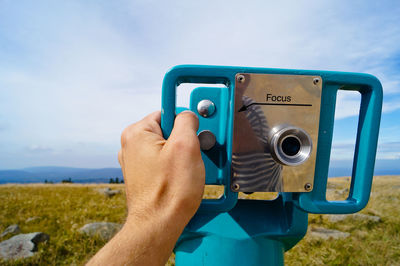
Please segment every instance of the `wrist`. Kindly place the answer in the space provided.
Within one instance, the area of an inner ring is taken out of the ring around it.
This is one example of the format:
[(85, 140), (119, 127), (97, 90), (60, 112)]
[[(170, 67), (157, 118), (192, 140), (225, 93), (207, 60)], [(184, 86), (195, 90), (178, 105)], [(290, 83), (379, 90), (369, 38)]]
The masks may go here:
[(172, 219), (166, 219), (161, 215), (153, 215), (151, 218), (130, 214), (127, 219), (122, 228), (113, 238), (87, 265), (164, 265), (170, 256), (177, 241), (184, 227), (171, 223)]
[(127, 217), (126, 221), (123, 227), (124, 232), (128, 233), (131, 232), (142, 232), (150, 237), (154, 236), (159, 237), (159, 240), (163, 240), (161, 236), (167, 235), (169, 239), (174, 238), (178, 239), (184, 228), (187, 222), (186, 223), (179, 214), (172, 211), (167, 208), (160, 211), (146, 212), (130, 212)]
[(177, 197), (172, 199), (166, 204), (157, 204), (153, 203), (161, 201), (150, 201), (143, 204), (138, 203), (135, 205), (130, 203), (130, 208), (128, 208), (128, 215), (126, 221), (126, 226), (135, 225), (139, 225), (143, 226), (148, 225), (153, 228), (155, 227), (160, 228), (167, 227), (171, 230), (173, 229), (181, 232), (193, 216), (200, 205), (201, 197), (199, 201), (191, 199), (181, 199)]

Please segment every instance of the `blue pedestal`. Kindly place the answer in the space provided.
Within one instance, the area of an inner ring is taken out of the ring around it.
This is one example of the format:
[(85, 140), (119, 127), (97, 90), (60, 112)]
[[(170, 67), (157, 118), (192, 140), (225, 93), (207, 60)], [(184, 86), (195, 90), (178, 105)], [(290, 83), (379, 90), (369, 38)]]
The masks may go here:
[(176, 265), (205, 265), (209, 266), (218, 265), (283, 265), (283, 254), (301, 240), (307, 231), (308, 215), (293, 205), (290, 198), (280, 195), (276, 200), (269, 201), (239, 200), (236, 206), (231, 211), (223, 213), (197, 213), (185, 229), (175, 248), (176, 258)]
[(283, 265), (284, 260), (283, 256), (284, 252), (283, 244), (277, 240), (272, 240), (265, 237), (238, 240), (229, 238), (214, 236), (204, 236), (204, 237), (188, 240), (181, 243), (176, 249), (176, 265), (193, 265), (191, 266), (210, 265), (239, 265), (252, 265), (256, 266), (263, 265)]

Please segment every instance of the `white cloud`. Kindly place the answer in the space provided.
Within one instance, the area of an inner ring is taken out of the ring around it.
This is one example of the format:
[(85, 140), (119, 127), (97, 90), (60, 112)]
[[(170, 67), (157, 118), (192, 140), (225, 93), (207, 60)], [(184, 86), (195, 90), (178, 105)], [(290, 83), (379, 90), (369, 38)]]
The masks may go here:
[(34, 144), (29, 146), (28, 145), (27, 149), (29, 152), (38, 153), (50, 152), (54, 150), (53, 149), (47, 146), (43, 145), (40, 145)]
[[(400, 27), (400, 5), (395, 2), (384, 4), (360, 1), (351, 2), (339, 1), (332, 3), (317, 1), (298, 1), (287, 4), (283, 2), (266, 2), (256, 1), (244, 4), (240, 1), (231, 1), (229, 6), (222, 2), (216, 1), (212, 3), (172, 2), (161, 4), (160, 9), (149, 11), (154, 7), (140, 5), (140, 12), (151, 12), (161, 21), (156, 21), (151, 17), (142, 17), (142, 24), (149, 25), (150, 32), (158, 32), (148, 38), (153, 42), (160, 43), (159, 49), (166, 52), (160, 56), (160, 62), (170, 62), (170, 64), (190, 63), (290, 68), (319, 69), (371, 73), (381, 79), (385, 94), (400, 94), (399, 66), (394, 57), (400, 56)], [(338, 99), (337, 119), (357, 115), (359, 103), (350, 97), (343, 97)], [(389, 97), (386, 101), (391, 108), (385, 108), (384, 112), (398, 109)], [(132, 14), (136, 15), (137, 3), (131, 6)]]
[(377, 159), (400, 159), (400, 141), (396, 141), (394, 142), (386, 142), (380, 143), (378, 144)]
[[(331, 160), (352, 160), (354, 155), (355, 145), (355, 140), (353, 141), (347, 140), (349, 141), (337, 141), (332, 144), (331, 156)], [(380, 160), (384, 160), (388, 159), (391, 160), (400, 159), (400, 141), (383, 142), (381, 141), (378, 143), (376, 159)]]
[[(3, 2), (0, 6), (0, 29), (6, 49), (0, 55), (0, 90), (0, 114), (7, 114), (7, 133), (1, 133), (3, 145), (28, 146), (32, 143), (46, 144), (61, 154), (68, 148), (73, 149), (76, 157), (91, 156), (92, 149), (86, 150), (75, 143), (85, 143), (102, 147), (106, 157), (119, 149), (119, 134), (125, 126), (138, 120), (149, 112), (160, 108), (161, 84), (164, 73), (173, 65), (187, 63), (335, 70), (365, 72), (377, 75), (382, 81), (385, 93), (392, 95), (384, 104), (384, 112), (390, 112), (400, 108), (396, 100), (400, 92), (399, 66), (390, 59), (400, 54), (400, 16), (400, 5), (393, 1), (390, 5), (360, 2), (337, 1), (330, 3), (319, 1), (272, 2), (258, 1), (251, 2), (231, 1), (228, 6), (224, 1), (193, 2), (189, 1), (147, 2), (120, 1), (105, 3), (92, 3), (75, 1), (48, 3), (38, 1), (34, 3)], [(359, 97), (338, 95), (336, 119), (358, 115)], [(67, 160), (62, 160), (59, 155), (59, 164), (74, 165), (76, 160), (66, 155)], [(103, 159), (97, 164), (88, 158), (92, 167), (106, 166)]]
[(398, 97), (395, 101), (391, 102), (385, 102), (383, 105), (383, 112), (387, 112), (387, 113), (400, 109), (400, 104), (399, 99)]
[(352, 160), (354, 155), (355, 144), (355, 140), (353, 141), (347, 141), (335, 142), (332, 144), (331, 155), (331, 160)]
[(361, 95), (359, 92), (355, 91), (349, 91), (339, 90), (337, 94), (336, 106), (335, 113), (335, 119), (340, 119), (345, 118), (351, 116), (358, 116), (360, 108), (361, 99)]

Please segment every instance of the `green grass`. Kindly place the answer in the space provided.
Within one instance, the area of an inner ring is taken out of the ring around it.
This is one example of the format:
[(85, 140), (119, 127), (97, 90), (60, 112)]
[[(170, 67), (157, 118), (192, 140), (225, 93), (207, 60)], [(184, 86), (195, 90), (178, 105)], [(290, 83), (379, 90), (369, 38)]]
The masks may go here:
[[(96, 191), (101, 186), (65, 185), (24, 185), (10, 186), (0, 186), (0, 201), (3, 205), (0, 211), (0, 229), (1, 233), (9, 224), (19, 224), (22, 233), (41, 232), (47, 233), (50, 237), (50, 242), (40, 244), (38, 254), (31, 258), (14, 262), (1, 262), (1, 264), (20, 265), (38, 264), (45, 265), (61, 265), (82, 264), (90, 258), (100, 248), (104, 245), (105, 241), (99, 238), (92, 238), (81, 234), (76, 231), (87, 223), (102, 221), (124, 223), (126, 210), (124, 194), (117, 195), (112, 198), (107, 198)], [(32, 222), (25, 222), (29, 217), (40, 217)], [(119, 185), (109, 185), (114, 188)], [(118, 186), (123, 190), (122, 185)]]
[[(36, 255), (28, 259), (13, 261), (0, 261), (0, 265), (82, 265), (106, 243), (103, 239), (84, 236), (76, 231), (86, 223), (105, 221), (123, 223), (126, 215), (125, 198), (124, 192), (112, 198), (107, 198), (97, 192), (99, 187), (110, 187), (124, 190), (122, 185), (66, 185), (6, 185), (0, 186), (0, 233), (11, 224), (18, 224), (23, 233), (38, 232), (43, 232), (50, 235), (50, 241), (39, 244), (39, 250)], [(331, 240), (327, 241), (315, 240), (308, 235), (297, 245), (285, 254), (285, 261), (287, 265), (310, 265), (333, 264), (360, 265), (400, 265), (400, 177), (375, 177), (370, 203), (361, 213), (381, 216), (381, 222), (377, 223), (347, 219), (341, 222), (332, 223), (323, 215), (309, 215), (309, 227), (322, 227), (335, 229), (351, 233), (349, 238), (339, 240)], [(330, 179), (330, 187), (340, 191), (348, 185), (347, 178)], [(344, 198), (344, 194), (332, 192), (329, 195), (330, 199)], [(212, 189), (207, 191), (207, 196), (218, 194)], [(34, 221), (26, 222), (29, 217), (40, 217)], [(173, 266), (173, 258), (167, 263)]]

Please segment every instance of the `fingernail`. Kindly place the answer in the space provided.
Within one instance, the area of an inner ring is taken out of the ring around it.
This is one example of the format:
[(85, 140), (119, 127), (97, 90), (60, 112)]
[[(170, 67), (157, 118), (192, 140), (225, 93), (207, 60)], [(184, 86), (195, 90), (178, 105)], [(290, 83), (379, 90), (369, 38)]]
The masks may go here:
[(198, 117), (194, 112), (189, 110), (186, 110), (184, 111), (179, 114), (186, 113), (190, 113), (193, 114), (198, 120)]

